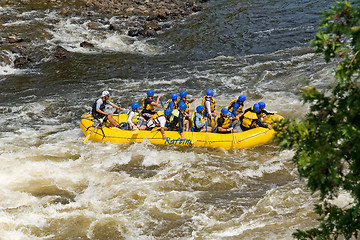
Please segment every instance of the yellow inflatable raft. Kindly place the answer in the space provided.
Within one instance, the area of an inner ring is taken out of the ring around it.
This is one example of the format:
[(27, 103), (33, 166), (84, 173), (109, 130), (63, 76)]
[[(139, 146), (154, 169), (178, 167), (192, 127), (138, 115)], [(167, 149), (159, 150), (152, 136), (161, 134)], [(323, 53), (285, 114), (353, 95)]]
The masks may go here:
[[(114, 127), (109, 127), (108, 124), (103, 124), (96, 127), (99, 122), (95, 121), (90, 113), (85, 113), (82, 117), (80, 125), (81, 130), (82, 130), (89, 140), (110, 142), (122, 144), (135, 143), (135, 142), (140, 143), (146, 139), (153, 144), (164, 145), (172, 145), (190, 147), (195, 146), (227, 149), (244, 148), (248, 148), (267, 143), (274, 137), (276, 131), (260, 127), (243, 132), (223, 134), (200, 132), (184, 132), (185, 140), (181, 140), (179, 132), (175, 131), (165, 131), (166, 139), (162, 139), (161, 131), (155, 130), (150, 131), (148, 130), (137, 131), (124, 130)], [(267, 115), (264, 120), (270, 125), (275, 120), (280, 120), (284, 118), (276, 114), (274, 115)], [(127, 122), (127, 114), (121, 114), (112, 116), (119, 122)]]

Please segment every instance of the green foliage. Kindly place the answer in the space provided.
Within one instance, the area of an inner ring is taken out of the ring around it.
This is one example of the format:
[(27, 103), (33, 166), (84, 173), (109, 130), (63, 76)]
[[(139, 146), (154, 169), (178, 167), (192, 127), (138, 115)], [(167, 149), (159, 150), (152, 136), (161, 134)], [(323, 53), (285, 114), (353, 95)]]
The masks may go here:
[[(360, 69), (360, 1), (356, 0), (354, 4), (349, 1), (337, 1), (337, 5), (324, 12), (319, 31), (315, 36), (312, 43), (318, 53), (323, 53), (327, 63), (333, 59), (339, 62), (335, 74), (338, 84), (329, 92), (320, 92), (312, 86), (302, 88), (303, 92), (302, 100), (310, 105), (310, 110), (304, 121), (296, 120), (285, 120), (281, 126), (282, 130), (277, 139), (279, 146), (285, 149), (295, 149), (293, 160), (301, 177), (307, 178), (307, 185), (313, 192), (318, 191), (320, 195), (321, 204), (315, 206), (315, 212), (320, 215), (318, 227), (303, 231), (299, 230), (292, 235), (299, 239), (337, 239), (341, 237), (347, 239), (359, 237), (360, 223), (360, 102), (359, 74)], [(350, 193), (354, 203), (342, 208), (327, 201), (337, 196), (340, 190)]]

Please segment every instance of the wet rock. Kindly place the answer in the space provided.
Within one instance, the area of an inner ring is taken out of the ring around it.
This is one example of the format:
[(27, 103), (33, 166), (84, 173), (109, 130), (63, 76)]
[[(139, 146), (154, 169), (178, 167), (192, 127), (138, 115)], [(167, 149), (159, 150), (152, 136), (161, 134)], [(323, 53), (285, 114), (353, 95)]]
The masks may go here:
[(87, 27), (90, 29), (97, 30), (101, 28), (103, 26), (99, 23), (93, 22), (89, 22), (88, 24), (87, 22)]
[(138, 29), (132, 29), (134, 30), (129, 30), (128, 32), (128, 36), (135, 37), (135, 36), (139, 36), (140, 34)]
[(5, 52), (1, 51), (0, 52), (0, 62), (6, 64), (4, 65), (9, 65), (11, 64), (11, 60), (10, 58)]
[(9, 43), (16, 43), (21, 42), (24, 40), (22, 38), (15, 36), (8, 36), (7, 39)]
[(203, 7), (199, 5), (195, 5), (192, 7), (192, 11), (197, 12), (204, 10), (203, 9)]
[(29, 53), (28, 52), (27, 59), (32, 63), (39, 63), (45, 58), (46, 58), (47, 53), (45, 51), (39, 50), (35, 50), (37, 51), (33, 51)]
[(60, 60), (63, 59), (70, 58), (72, 55), (73, 54), (64, 48), (60, 46), (57, 46), (55, 49), (55, 51), (53, 55), (54, 59)]
[(68, 8), (62, 8), (60, 12), (61, 14), (66, 16), (69, 15), (70, 11), (70, 9)]
[(158, 36), (157, 32), (155, 30), (151, 29), (148, 29), (146, 28), (140, 31), (139, 32), (140, 35), (147, 37), (154, 37)]
[(86, 41), (85, 41), (81, 43), (80, 42), (80, 47), (91, 49), (95, 47), (94, 44), (90, 43)]
[(17, 68), (23, 68), (27, 67), (30, 63), (28, 59), (24, 57), (19, 57), (15, 59), (14, 62), (14, 67)]

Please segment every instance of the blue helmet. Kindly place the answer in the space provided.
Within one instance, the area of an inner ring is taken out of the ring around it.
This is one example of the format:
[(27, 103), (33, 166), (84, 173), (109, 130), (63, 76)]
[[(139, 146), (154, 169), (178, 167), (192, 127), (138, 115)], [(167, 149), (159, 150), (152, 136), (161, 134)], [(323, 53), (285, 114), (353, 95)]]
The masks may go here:
[(181, 110), (183, 110), (187, 109), (187, 105), (185, 103), (181, 103), (179, 106), (180, 111)]
[(175, 103), (171, 101), (170, 103), (169, 101), (168, 108), (169, 109), (173, 109), (173, 108), (175, 105)]
[(262, 109), (266, 107), (266, 104), (263, 102), (259, 102), (258, 104), (260, 109)]
[(164, 112), (165, 115), (171, 115), (172, 113), (172, 109), (166, 109)]
[(213, 96), (213, 91), (211, 90), (207, 90), (206, 95), (209, 96)]
[(132, 104), (131, 107), (133, 110), (140, 107), (138, 103), (136, 102)]
[(150, 90), (147, 92), (147, 96), (153, 96), (154, 95), (154, 91), (152, 90)]
[(186, 91), (182, 91), (181, 93), (180, 91), (180, 98), (185, 98), (183, 97), (187, 96), (187, 92)]
[(171, 93), (171, 99), (174, 100), (178, 97), (178, 94), (177, 93), (173, 93), (172, 95)]
[(259, 106), (259, 104), (255, 104), (252, 106), (252, 110), (257, 111), (260, 109)]
[(226, 108), (222, 108), (221, 111), (222, 114), (226, 114), (230, 111)]
[(200, 105), (196, 107), (196, 110), (198, 113), (204, 110), (204, 107), (201, 105)]
[(245, 101), (246, 100), (246, 96), (242, 95), (241, 94), (238, 98), (238, 101)]

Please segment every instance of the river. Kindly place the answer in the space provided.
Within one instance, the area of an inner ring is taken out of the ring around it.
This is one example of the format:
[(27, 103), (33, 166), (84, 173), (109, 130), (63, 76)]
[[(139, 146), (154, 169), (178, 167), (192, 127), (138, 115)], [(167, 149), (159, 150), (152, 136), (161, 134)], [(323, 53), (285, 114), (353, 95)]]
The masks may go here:
[[(48, 61), (23, 69), (15, 69), (12, 64), (0, 63), (0, 114), (0, 239), (247, 239), (292, 239), (291, 235), (297, 228), (306, 229), (318, 224), (312, 209), (318, 198), (307, 189), (305, 181), (299, 178), (295, 167), (291, 160), (294, 152), (281, 150), (273, 143), (249, 149), (231, 150), (155, 146), (145, 141), (141, 144), (121, 145), (88, 141), (83, 145), (84, 136), (79, 127), (81, 115), (91, 109), (91, 105), (103, 90), (110, 90), (114, 102), (128, 109), (134, 101), (139, 101), (150, 88), (165, 102), (173, 92), (187, 91), (190, 97), (197, 100), (191, 104), (191, 111), (199, 104), (207, 89), (213, 89), (218, 110), (243, 93), (247, 98), (245, 108), (261, 100), (266, 102), (268, 108), (288, 118), (303, 118), (308, 109), (300, 100), (300, 87), (309, 83), (323, 90), (334, 84), (333, 65), (326, 64), (321, 56), (315, 55), (309, 44), (317, 29), (321, 11), (329, 8), (332, 3), (326, 0), (246, 0), (218, 0), (209, 2), (206, 10), (193, 15), (153, 38), (146, 39), (130, 37), (125, 33), (90, 29), (86, 25), (90, 20), (85, 17), (68, 17), (51, 10), (35, 10), (23, 8), (0, 7), (0, 18), (3, 22), (0, 32), (4, 38), (13, 29), (25, 32), (34, 45), (50, 49), (59, 45), (74, 53), (71, 58), (56, 62)], [(78, 46), (83, 40), (95, 44), (95, 49), (86, 49)], [(119, 21), (115, 17), (103, 22)], [(9, 53), (13, 59), (16, 54)]]

